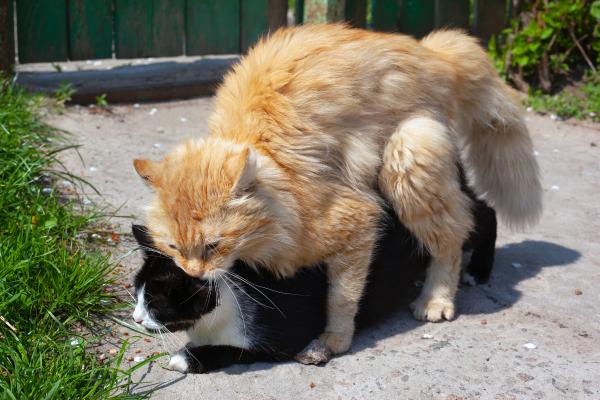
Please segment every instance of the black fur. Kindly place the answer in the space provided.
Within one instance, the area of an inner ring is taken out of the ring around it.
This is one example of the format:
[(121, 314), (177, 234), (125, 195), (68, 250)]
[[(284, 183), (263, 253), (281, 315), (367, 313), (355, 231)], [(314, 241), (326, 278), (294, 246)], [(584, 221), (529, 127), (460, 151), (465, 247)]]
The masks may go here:
[[(185, 353), (190, 372), (207, 372), (234, 364), (273, 360), (290, 360), (324, 329), (326, 317), (327, 280), (324, 266), (303, 269), (292, 278), (281, 280), (265, 271), (258, 272), (238, 261), (231, 270), (244, 280), (237, 279), (230, 286), (235, 293), (246, 319), (247, 335), (252, 338), (253, 345), (249, 351), (229, 346), (211, 346), (189, 347)], [(418, 294), (414, 282), (421, 277), (429, 264), (430, 257), (393, 213), (389, 213), (371, 268), (369, 278), (356, 320), (359, 329), (388, 315), (401, 304)], [(217, 302), (214, 287), (210, 292), (207, 282), (188, 276), (169, 259), (152, 250), (152, 241), (142, 226), (133, 225), (133, 233), (145, 250), (145, 263), (135, 278), (136, 292), (144, 283), (148, 310), (157, 321), (164, 324), (171, 330), (182, 330), (190, 327), (189, 319), (198, 319), (214, 308)], [(468, 266), (468, 272), (481, 282), (487, 281), (493, 262), (496, 234), (495, 212), (484, 203), (474, 199), (473, 213), (477, 225), (464, 248), (474, 250)], [(253, 287), (242, 280), (252, 282)]]

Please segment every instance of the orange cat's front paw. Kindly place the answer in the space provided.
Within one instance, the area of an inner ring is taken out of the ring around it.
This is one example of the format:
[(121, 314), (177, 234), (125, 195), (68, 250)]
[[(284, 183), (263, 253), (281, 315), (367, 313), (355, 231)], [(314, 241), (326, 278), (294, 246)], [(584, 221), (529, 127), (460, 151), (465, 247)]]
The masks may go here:
[(433, 322), (438, 322), (444, 320), (453, 320), (455, 313), (455, 309), (453, 301), (442, 297), (436, 297), (430, 298), (421, 296), (411, 304), (411, 306), (415, 319)]
[(334, 332), (327, 332), (327, 331), (319, 336), (319, 340), (334, 354), (339, 354), (348, 351), (351, 345), (352, 339), (352, 334), (346, 334)]

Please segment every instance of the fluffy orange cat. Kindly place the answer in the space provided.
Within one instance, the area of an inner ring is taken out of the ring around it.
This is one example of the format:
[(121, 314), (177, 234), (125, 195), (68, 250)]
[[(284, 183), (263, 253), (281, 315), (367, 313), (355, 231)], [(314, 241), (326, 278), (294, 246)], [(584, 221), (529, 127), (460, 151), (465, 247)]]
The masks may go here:
[(217, 93), (208, 137), (181, 145), (161, 161), (135, 160), (135, 169), (157, 192), (146, 219), (157, 246), (190, 275), (216, 279), (224, 275), (235, 259), (270, 269), (282, 276), (292, 275), (299, 267), (327, 262), (329, 275), (328, 322), (319, 340), (335, 354), (348, 350), (354, 331), (354, 320), (378, 232), (382, 204), (378, 191), (391, 203), (402, 221), (430, 251), (433, 257), (421, 295), (413, 304), (416, 318), (434, 321), (453, 318), (462, 246), (472, 225), (469, 201), (460, 188), (456, 162), (462, 162), (468, 172), (470, 185), (513, 226), (536, 221), (541, 211), (541, 192), (537, 165), (518, 99), (500, 79), (476, 40), (458, 31), (438, 31), (419, 41), (403, 35), (370, 32), (337, 25), (309, 25), (280, 30), (257, 44), (225, 78)]

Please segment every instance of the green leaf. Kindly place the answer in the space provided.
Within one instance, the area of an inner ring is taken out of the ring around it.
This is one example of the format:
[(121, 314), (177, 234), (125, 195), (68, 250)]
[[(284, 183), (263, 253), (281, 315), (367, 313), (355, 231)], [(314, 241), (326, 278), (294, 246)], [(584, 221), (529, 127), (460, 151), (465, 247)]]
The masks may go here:
[(597, 0), (592, 3), (590, 11), (591, 15), (598, 20), (600, 20), (600, 0)]
[(57, 224), (58, 222), (56, 218), (54, 217), (51, 218), (45, 221), (44, 226), (44, 228), (49, 229), (50, 229), (54, 228)]
[(553, 31), (552, 27), (546, 27), (541, 33), (540, 38), (546, 40), (544, 39), (548, 39), (552, 34), (554, 30)]

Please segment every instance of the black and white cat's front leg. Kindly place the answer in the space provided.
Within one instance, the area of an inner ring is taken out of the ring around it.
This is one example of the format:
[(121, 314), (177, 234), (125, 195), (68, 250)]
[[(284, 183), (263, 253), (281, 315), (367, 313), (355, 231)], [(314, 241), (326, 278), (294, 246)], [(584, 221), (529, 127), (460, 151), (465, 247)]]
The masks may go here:
[(207, 345), (208, 346), (191, 347), (187, 347), (181, 350), (170, 358), (167, 368), (184, 373), (206, 373), (236, 364), (246, 364), (261, 361), (267, 361), (268, 357), (264, 355), (260, 355), (238, 347), (223, 345), (217, 345), (213, 346)]

